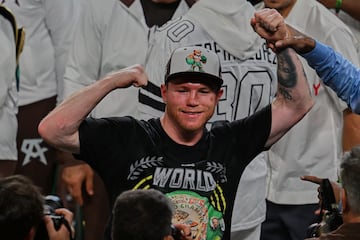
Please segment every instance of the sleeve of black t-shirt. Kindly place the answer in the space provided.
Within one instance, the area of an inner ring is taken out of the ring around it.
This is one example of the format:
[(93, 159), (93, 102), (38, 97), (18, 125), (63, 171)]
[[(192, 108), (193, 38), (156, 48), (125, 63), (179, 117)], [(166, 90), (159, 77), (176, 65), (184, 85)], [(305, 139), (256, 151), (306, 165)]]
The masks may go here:
[(116, 148), (125, 147), (128, 142), (127, 139), (132, 129), (134, 119), (130, 117), (122, 117), (120, 118), (102, 118), (100, 119), (88, 118), (83, 121), (79, 128), (80, 154), (74, 156), (78, 159), (82, 160), (88, 163), (90, 166), (95, 167), (97, 164), (96, 160), (106, 161), (106, 159), (110, 159), (109, 156), (114, 150)]

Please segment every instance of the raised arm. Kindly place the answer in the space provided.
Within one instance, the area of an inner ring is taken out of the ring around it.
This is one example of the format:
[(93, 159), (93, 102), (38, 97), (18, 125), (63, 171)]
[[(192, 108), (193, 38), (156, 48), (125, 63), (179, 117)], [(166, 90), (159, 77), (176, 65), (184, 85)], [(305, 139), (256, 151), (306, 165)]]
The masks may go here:
[(319, 42), (316, 42), (316, 47), (310, 52), (305, 54), (301, 54), (307, 61), (310, 67), (314, 69), (325, 84), (335, 91), (339, 98), (346, 102), (350, 109), (355, 113), (360, 114), (360, 68), (357, 67), (348, 60), (344, 58), (341, 54), (335, 51), (330, 47)]
[(266, 145), (267, 147), (272, 145), (279, 139), (292, 127), (303, 118), (306, 113), (311, 109), (314, 103), (306, 77), (301, 63), (296, 53), (293, 49), (287, 48), (277, 54), (278, 66), (278, 88), (274, 102), (272, 104), (272, 123), (270, 135)]
[(143, 86), (147, 84), (147, 77), (142, 66), (138, 65), (134, 65), (116, 72), (110, 73), (101, 80), (89, 86), (84, 88), (67, 99), (58, 106), (41, 121), (38, 128), (39, 133), (46, 142), (61, 150), (75, 153), (79, 153), (80, 148), (79, 144), (78, 129), (83, 120), (87, 117), (91, 110), (110, 92), (118, 88), (125, 88), (131, 85), (138, 87)]
[(280, 51), (285, 48), (292, 48), (308, 61), (309, 66), (313, 68), (326, 85), (333, 89), (342, 100), (346, 102), (353, 112), (360, 114), (360, 69), (354, 65), (340, 54), (330, 47), (319, 42), (298, 31), (285, 23), (283, 18), (275, 9), (264, 9), (255, 13), (254, 18), (250, 21), (255, 31), (262, 37), (267, 40), (269, 46), (275, 51)]

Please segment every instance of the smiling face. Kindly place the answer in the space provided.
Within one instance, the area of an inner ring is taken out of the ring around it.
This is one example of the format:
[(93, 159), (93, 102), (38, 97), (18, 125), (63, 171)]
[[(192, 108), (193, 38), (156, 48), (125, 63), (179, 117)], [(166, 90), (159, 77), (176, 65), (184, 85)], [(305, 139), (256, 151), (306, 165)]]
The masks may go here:
[(214, 87), (200, 82), (196, 79), (199, 77), (187, 77), (186, 81), (179, 79), (175, 79), (169, 82), (168, 84), (161, 87), (163, 99), (166, 104), (166, 108), (164, 118), (165, 121), (164, 128), (170, 136), (174, 133), (178, 134), (187, 135), (202, 134), (203, 129), (208, 120), (210, 119), (222, 94), (222, 89), (218, 90)]

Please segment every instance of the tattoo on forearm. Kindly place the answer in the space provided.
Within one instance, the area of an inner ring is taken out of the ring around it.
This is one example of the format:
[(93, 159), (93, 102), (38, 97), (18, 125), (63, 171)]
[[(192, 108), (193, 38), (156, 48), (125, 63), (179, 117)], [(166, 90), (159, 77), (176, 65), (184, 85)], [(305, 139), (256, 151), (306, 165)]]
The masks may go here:
[(289, 100), (293, 99), (293, 97), (291, 94), (291, 89), (295, 87), (298, 79), (297, 76), (296, 71), (296, 67), (289, 53), (289, 49), (287, 49), (278, 54), (277, 59), (278, 57), (278, 77), (279, 89), (279, 93)]

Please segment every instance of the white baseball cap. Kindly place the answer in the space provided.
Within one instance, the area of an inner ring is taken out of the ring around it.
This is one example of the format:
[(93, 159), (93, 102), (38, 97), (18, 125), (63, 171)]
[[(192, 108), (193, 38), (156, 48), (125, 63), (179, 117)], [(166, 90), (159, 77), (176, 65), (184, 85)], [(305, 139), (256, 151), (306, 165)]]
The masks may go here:
[(172, 53), (171, 57), (167, 66), (167, 71), (165, 79), (165, 84), (175, 78), (177, 79), (181, 77), (182, 79), (187, 80), (183, 77), (190, 76), (197, 76), (200, 78), (198, 80), (205, 83), (212, 83), (219, 88), (223, 85), (223, 81), (221, 78), (221, 69), (220, 62), (219, 58), (216, 53), (205, 48), (194, 46), (189, 47), (182, 47), (177, 49)]

